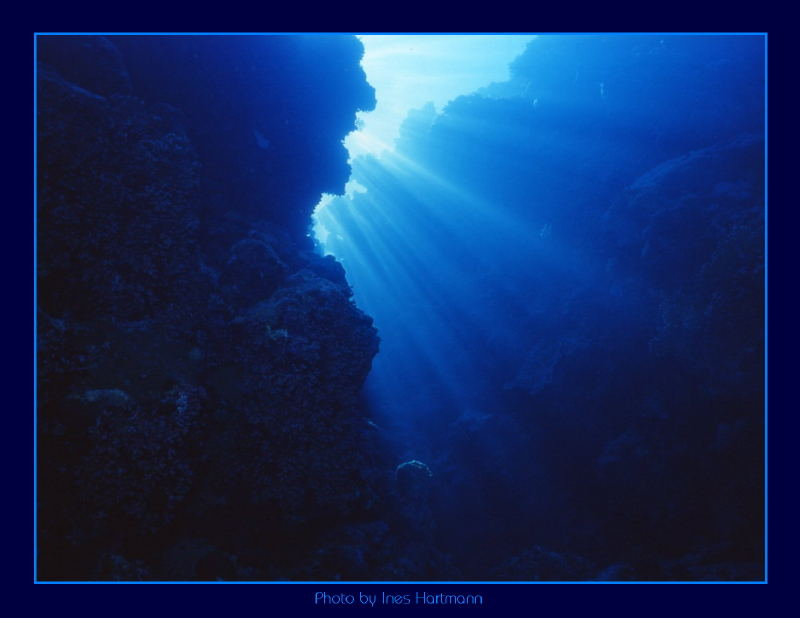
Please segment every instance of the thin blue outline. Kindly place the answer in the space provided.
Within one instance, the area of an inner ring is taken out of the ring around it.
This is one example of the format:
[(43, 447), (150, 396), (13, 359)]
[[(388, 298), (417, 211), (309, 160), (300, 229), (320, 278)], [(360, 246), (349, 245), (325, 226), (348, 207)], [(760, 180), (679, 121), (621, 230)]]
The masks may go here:
[[(768, 291), (768, 32), (457, 32), (429, 32), (417, 33), (395, 32), (155, 32), (33, 32), (33, 101), (33, 156), (34, 170), (33, 179), (34, 267), (33, 271), (34, 329), (33, 395), (34, 403), (33, 441), (34, 487), (33, 499), (34, 527), (33, 584), (157, 584), (296, 585), (327, 584), (338, 585), (419, 585), (488, 585), (583, 584), (617, 584), (743, 585), (768, 583)], [(106, 36), (232, 36), (319, 35), (400, 35), (405, 34), (432, 35), (573, 35), (712, 36), (764, 36), (764, 273), (764, 580), (732, 581), (427, 581), (209, 581), (42, 581), (37, 579), (38, 553), (37, 532), (38, 528), (37, 505), (38, 488), (37, 461), (37, 425), (38, 421), (37, 388), (38, 381), (37, 364), (37, 231), (38, 192), (37, 187), (37, 105), (37, 41), (39, 36), (78, 36), (83, 35)]]
[(137, 581), (133, 582), (101, 581), (36, 581), (35, 584), (201, 584), (240, 584), (249, 585), (258, 584), (299, 585), (322, 584), (332, 584), (336, 586), (368, 586), (385, 584), (414, 586), (427, 584), (431, 586), (454, 585), (468, 585), (483, 586), (489, 584), (507, 585), (538, 584), (641, 584), (649, 585), (656, 584), (732, 584), (736, 585), (745, 584), (764, 584), (768, 582), (756, 581), (723, 581), (717, 582), (695, 581), (636, 581), (632, 582), (622, 581), (549, 581), (517, 581), (509, 582), (487, 581), (459, 581), (455, 582), (422, 580), (418, 581), (345, 581), (336, 580), (332, 581), (246, 581), (242, 582), (224, 581), (173, 581)]
[(370, 32), (229, 32), (225, 33), (213, 32), (33, 32), (37, 36), (53, 35), (72, 36), (86, 35), (99, 36), (232, 36), (274, 36), (319, 35), (341, 36), (382, 35), (483, 35), (487, 36), (504, 35), (631, 35), (654, 36), (660, 35), (701, 36), (766, 36), (767, 32), (521, 32), (384, 32), (380, 31)]
[(37, 350), (38, 315), (37, 317), (38, 298), (37, 279), (36, 275), (38, 266), (37, 259), (37, 248), (38, 222), (37, 218), (38, 198), (37, 182), (38, 178), (37, 156), (37, 144), (38, 126), (37, 122), (38, 104), (37, 81), (38, 77), (37, 64), (37, 37), (34, 35), (33, 46), (34, 69), (33, 76), (33, 163), (34, 167), (33, 182), (34, 205), (33, 214), (33, 298), (34, 302), (33, 309), (33, 396), (34, 404), (33, 427), (33, 479), (34, 483), (33, 502), (34, 525), (33, 530), (34, 553), (33, 558), (33, 572), (34, 582), (37, 582), (38, 552), (38, 507), (37, 503), (38, 489), (37, 456), (38, 426), (38, 411), (37, 390), (38, 380), (37, 361), (38, 357)]
[(768, 583), (768, 446), (768, 183), (768, 55), (768, 35), (764, 34), (764, 200), (764, 335), (764, 582)]

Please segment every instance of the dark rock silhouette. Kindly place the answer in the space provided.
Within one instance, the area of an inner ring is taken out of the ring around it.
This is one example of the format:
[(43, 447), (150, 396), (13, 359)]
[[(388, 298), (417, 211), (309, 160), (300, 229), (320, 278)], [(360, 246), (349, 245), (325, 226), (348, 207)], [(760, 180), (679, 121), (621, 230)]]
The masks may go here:
[[(349, 174), (341, 139), (352, 127), (356, 109), (370, 109), (375, 100), (360, 68), (361, 45), (352, 37), (313, 38), (71, 37), (39, 37), (39, 303), (40, 576), (44, 579), (237, 579), (301, 577), (306, 554), (342, 517), (376, 517), (378, 475), (358, 395), (379, 344), (371, 319), (355, 308), (341, 266), (315, 254), (307, 234), (310, 211), (322, 191), (340, 191)], [(254, 130), (270, 138), (267, 152), (255, 145)]]

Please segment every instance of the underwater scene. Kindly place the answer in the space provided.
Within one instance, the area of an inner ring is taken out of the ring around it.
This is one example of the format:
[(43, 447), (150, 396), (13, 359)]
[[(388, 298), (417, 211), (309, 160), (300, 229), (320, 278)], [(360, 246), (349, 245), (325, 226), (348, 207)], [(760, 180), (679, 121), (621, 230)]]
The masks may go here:
[(39, 581), (596, 581), (763, 581), (765, 577), (765, 36), (753, 34), (322, 34), (36, 35), (36, 561)]

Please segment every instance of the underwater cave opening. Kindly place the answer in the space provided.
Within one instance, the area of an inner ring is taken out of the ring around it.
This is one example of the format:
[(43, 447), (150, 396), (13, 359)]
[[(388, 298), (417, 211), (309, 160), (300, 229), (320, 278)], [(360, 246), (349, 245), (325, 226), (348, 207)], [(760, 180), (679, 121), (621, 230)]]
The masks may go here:
[[(358, 307), (374, 318), (382, 342), (364, 389), (370, 413), (398, 461), (422, 461), (432, 473), (436, 489), (431, 506), (440, 525), (435, 542), (456, 558), (465, 574), (483, 575), (487, 563), (499, 564), (496, 575), (543, 571), (581, 578), (599, 564), (611, 565), (603, 578), (685, 577), (681, 559), (708, 578), (719, 568), (747, 578), (760, 566), (761, 446), (740, 426), (758, 434), (763, 412), (762, 266), (763, 214), (763, 46), (758, 37), (658, 35), (421, 36), (364, 36), (363, 68), (376, 91), (377, 109), (359, 113), (357, 129), (346, 138), (352, 173), (343, 196), (324, 195), (313, 217), (319, 250), (332, 254), (343, 264)], [(668, 530), (661, 539), (651, 538), (653, 526)], [(728, 490), (715, 483), (714, 476), (726, 478)], [(722, 452), (741, 454), (735, 465)]]

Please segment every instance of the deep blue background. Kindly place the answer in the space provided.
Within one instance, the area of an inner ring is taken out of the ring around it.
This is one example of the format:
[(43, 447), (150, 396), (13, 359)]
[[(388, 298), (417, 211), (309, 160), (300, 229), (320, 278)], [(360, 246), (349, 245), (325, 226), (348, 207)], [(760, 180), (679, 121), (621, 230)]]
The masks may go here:
[[(431, 592), (458, 589), (485, 595), (487, 612), (516, 609), (536, 615), (576, 615), (601, 611), (642, 615), (721, 613), (730, 610), (739, 615), (765, 611), (764, 604), (774, 602), (778, 593), (790, 592), (795, 534), (788, 524), (796, 466), (789, 461), (790, 441), (794, 441), (797, 414), (787, 385), (796, 365), (796, 338), (790, 320), (797, 311), (793, 302), (797, 263), (791, 241), (794, 200), (787, 185), (789, 166), (796, 157), (787, 109), (792, 99), (785, 78), (791, 79), (791, 39), (771, 26), (777, 23), (751, 16), (735, 25), (731, 15), (726, 24), (716, 10), (703, 15), (695, 5), (692, 25), (676, 16), (670, 23), (632, 23), (637, 16), (632, 13), (621, 21), (606, 13), (604, 21), (589, 22), (593, 16), (586, 14), (582, 23), (552, 20), (539, 6), (526, 20), (518, 13), (498, 12), (497, 31), (501, 23), (545, 30), (633, 31), (647, 28), (668, 31), (694, 31), (712, 27), (718, 31), (770, 30), (770, 120), (769, 301), (769, 376), (770, 530), (769, 585), (650, 585), (596, 586), (524, 585), (454, 586), (370, 584), (370, 590), (425, 590)], [(7, 430), (7, 464), (6, 535), (11, 541), (5, 562), (12, 575), (6, 580), (12, 593), (5, 603), (20, 602), (37, 612), (50, 610), (108, 614), (179, 611), (184, 615), (201, 608), (205, 613), (282, 615), (280, 611), (313, 609), (313, 591), (365, 590), (366, 585), (337, 586), (316, 584), (255, 586), (250, 585), (194, 586), (73, 586), (32, 584), (31, 436), (32, 344), (32, 268), (19, 266), (32, 256), (31, 184), (29, 173), (32, 154), (30, 129), (32, 72), (24, 60), (32, 47), (31, 31), (107, 30), (109, 24), (68, 23), (51, 14), (52, 20), (41, 19), (28, 31), (13, 39), (17, 50), (9, 65), (15, 77), (4, 81), (15, 86), (13, 111), (7, 111), (7, 128), (13, 132), (11, 159), (21, 168), (8, 173), (15, 193), (6, 197), (6, 272), (13, 278), (6, 297), (7, 316), (6, 330), (14, 339), (6, 355), (6, 382), (14, 396), (6, 405), (6, 418), (14, 422)], [(125, 16), (117, 21), (128, 29), (160, 29), (140, 7), (133, 17), (128, 7), (119, 7)], [(467, 24), (447, 14), (447, 27), (454, 30), (489, 29), (494, 24), (482, 14), (478, 23)], [(209, 25), (191, 24), (185, 15), (173, 15), (172, 23), (184, 29), (209, 30)], [(353, 29), (354, 24), (339, 22), (326, 21), (326, 28)], [(238, 27), (215, 16), (214, 29)], [(481, 609), (440, 608), (436, 611), (477, 612)], [(161, 7), (159, 24), (169, 24)], [(304, 20), (303, 30), (320, 30)], [(419, 24), (406, 24), (408, 30), (423, 30)], [(277, 28), (274, 20), (259, 22)], [(248, 18), (247, 25), (260, 23)], [(321, 607), (320, 611), (342, 611)]]

